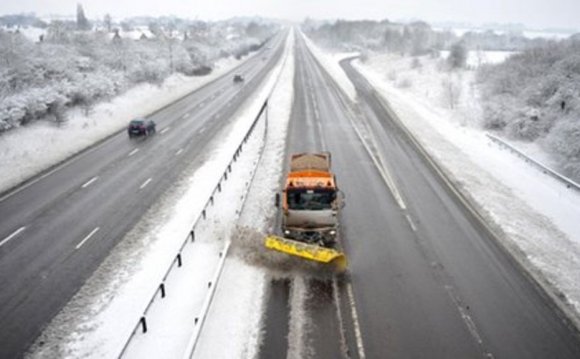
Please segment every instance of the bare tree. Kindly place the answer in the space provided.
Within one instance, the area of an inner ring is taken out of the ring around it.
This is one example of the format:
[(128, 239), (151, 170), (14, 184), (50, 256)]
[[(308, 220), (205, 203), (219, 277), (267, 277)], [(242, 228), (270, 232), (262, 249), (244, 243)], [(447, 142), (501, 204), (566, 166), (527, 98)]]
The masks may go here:
[(454, 110), (457, 106), (459, 99), (461, 95), (461, 78), (455, 78), (453, 72), (449, 72), (449, 76), (442, 81), (443, 92), (442, 93), (442, 98), (443, 102), (449, 109)]

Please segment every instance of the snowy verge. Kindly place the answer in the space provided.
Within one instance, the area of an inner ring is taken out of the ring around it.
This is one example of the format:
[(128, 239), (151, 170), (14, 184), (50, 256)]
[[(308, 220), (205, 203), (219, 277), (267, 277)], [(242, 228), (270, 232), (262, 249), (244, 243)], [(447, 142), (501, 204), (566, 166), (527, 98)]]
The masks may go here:
[(48, 122), (40, 121), (13, 130), (0, 136), (0, 194), (45, 170), (104, 139), (125, 127), (130, 119), (137, 117), (144, 117), (171, 103), (223, 75), (247, 59), (237, 60), (233, 58), (218, 60), (211, 74), (201, 77), (188, 77), (178, 74), (171, 76), (160, 85), (144, 84), (135, 87), (108, 102), (99, 103), (87, 114), (78, 109), (70, 110), (68, 114), (68, 121), (60, 127)]
[(394, 86), (384, 77), (381, 66), (374, 67), (355, 61), (354, 65), (384, 97), (402, 122), (443, 169), (462, 193), (472, 202), (495, 229), (504, 245), (524, 266), (555, 298), (564, 302), (564, 309), (577, 323), (580, 316), (580, 272), (580, 234), (577, 228), (577, 220), (580, 216), (580, 195), (570, 190), (554, 179), (544, 175), (515, 156), (493, 144), (477, 126), (465, 126), (473, 121), (466, 117), (470, 104), (463, 102), (456, 109), (449, 109), (437, 104), (429, 93), (436, 90), (422, 85), (420, 89), (426, 92), (426, 97)]
[[(159, 201), (149, 209), (141, 221), (127, 234), (68, 304), (51, 322), (30, 350), (28, 357), (95, 358), (108, 358), (118, 356), (152, 294), (156, 291), (166, 270), (174, 260), (191, 226), (200, 215), (210, 194), (222, 176), (224, 171), (264, 101), (271, 92), (282, 66), (279, 62), (251, 99), (239, 109), (231, 123), (214, 138), (208, 149), (209, 156), (205, 162), (193, 161), (191, 166)], [(208, 284), (204, 279), (211, 278), (219, 259), (219, 253), (231, 232), (231, 216), (225, 215), (226, 220), (214, 219), (207, 221), (206, 237), (197, 241), (192, 262), (202, 271), (197, 278), (187, 278), (193, 287), (187, 291), (195, 297), (193, 305), (201, 306), (206, 291), (200, 288)], [(183, 335), (174, 331), (185, 328), (182, 324), (172, 329), (157, 331), (161, 338)], [(227, 214), (236, 205), (225, 200), (218, 210), (213, 207), (216, 213)], [(160, 358), (166, 354), (166, 348), (158, 346), (146, 354)], [(236, 187), (236, 183), (245, 185), (246, 178), (231, 176), (228, 186)], [(186, 304), (181, 302), (174, 307), (174, 311)], [(154, 306), (156, 311), (164, 306)]]
[[(228, 175), (228, 180), (220, 181), (222, 190), (213, 195), (214, 201), (206, 209), (208, 218), (199, 220), (195, 227), (196, 242), (192, 244), (188, 241), (182, 252), (184, 266), (178, 269), (174, 267), (165, 281), (167, 288), (175, 294), (160, 302), (153, 304), (147, 313), (147, 321), (153, 323), (151, 330), (143, 334), (139, 327), (132, 337), (123, 358), (164, 357), (178, 358), (182, 356), (191, 341), (195, 340), (203, 324), (224, 264), (227, 259), (230, 237), (235, 229), (236, 221), (246, 198), (244, 194), (247, 190), (259, 158), (263, 150), (265, 127), (263, 116), (258, 122), (252, 134), (244, 144), (236, 161), (231, 163), (232, 172)], [(247, 127), (237, 126), (236, 130), (231, 131), (225, 142), (232, 143), (239, 139), (238, 133), (246, 133)], [(211, 251), (200, 252), (204, 247), (211, 247)], [(215, 173), (220, 173), (217, 167)]]
[[(489, 51), (475, 50), (471, 50), (467, 52), (466, 66), (471, 69), (477, 68), (484, 64), (495, 64), (504, 62), (508, 58), (518, 52), (512, 51)], [(449, 57), (450, 51), (444, 50), (439, 52), (441, 58), (446, 59)]]

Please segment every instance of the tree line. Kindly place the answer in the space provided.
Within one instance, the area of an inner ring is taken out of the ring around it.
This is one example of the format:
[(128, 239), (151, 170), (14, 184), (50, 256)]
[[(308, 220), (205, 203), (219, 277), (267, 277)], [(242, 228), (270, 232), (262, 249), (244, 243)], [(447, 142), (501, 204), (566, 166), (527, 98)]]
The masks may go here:
[[(28, 15), (15, 19), (4, 17), (2, 21), (11, 21), (12, 26), (0, 28), (0, 133), (39, 119), (48, 120), (60, 123), (66, 121), (66, 109), (78, 106), (88, 109), (97, 102), (111, 98), (142, 82), (158, 84), (172, 74), (179, 73), (189, 77), (209, 74), (218, 59), (233, 56), (238, 58), (258, 49), (278, 28), (276, 24), (236, 21), (213, 22), (193, 21), (171, 17), (130, 19), (120, 23), (114, 23), (108, 15), (101, 21), (89, 22), (81, 7), (78, 8), (76, 21), (54, 20), (47, 24), (42, 35), (37, 39), (29, 39), (24, 34), (24, 24), (37, 23)], [(129, 36), (129, 31), (142, 34), (136, 38)]]

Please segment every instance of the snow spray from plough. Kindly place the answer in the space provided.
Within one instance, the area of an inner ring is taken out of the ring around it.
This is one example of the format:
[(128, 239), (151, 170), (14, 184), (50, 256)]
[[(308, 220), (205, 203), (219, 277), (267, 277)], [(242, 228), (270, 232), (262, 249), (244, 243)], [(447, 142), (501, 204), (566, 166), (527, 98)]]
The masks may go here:
[(301, 153), (292, 155), (290, 161), (290, 168), (282, 193), (276, 195), (276, 206), (281, 210), (281, 229), (282, 235), (267, 235), (264, 244), (266, 248), (329, 266), (335, 271), (341, 273), (345, 271), (347, 266), (347, 260), (340, 248), (339, 233), (339, 212), (344, 206), (344, 196), (337, 186), (335, 177), (331, 171), (331, 157), (329, 152), (321, 153)]

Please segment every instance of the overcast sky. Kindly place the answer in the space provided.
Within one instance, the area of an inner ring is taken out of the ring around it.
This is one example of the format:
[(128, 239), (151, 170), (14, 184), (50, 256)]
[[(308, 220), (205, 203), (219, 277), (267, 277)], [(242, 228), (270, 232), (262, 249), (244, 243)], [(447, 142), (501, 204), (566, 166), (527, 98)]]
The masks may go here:
[(82, 4), (88, 18), (100, 18), (106, 13), (110, 13), (114, 18), (141, 15), (170, 15), (207, 20), (215, 20), (238, 16), (251, 16), (255, 15), (293, 20), (303, 20), (306, 16), (318, 19), (338, 18), (349, 19), (421, 19), (429, 22), (452, 21), (461, 21), (479, 24), (492, 22), (505, 23), (521, 23), (535, 28), (559, 27), (580, 29), (580, 0), (416, 0), (189, 0), (67, 0), (0, 0), (0, 14), (27, 12), (34, 12), (39, 15), (54, 14), (74, 14), (77, 2)]

